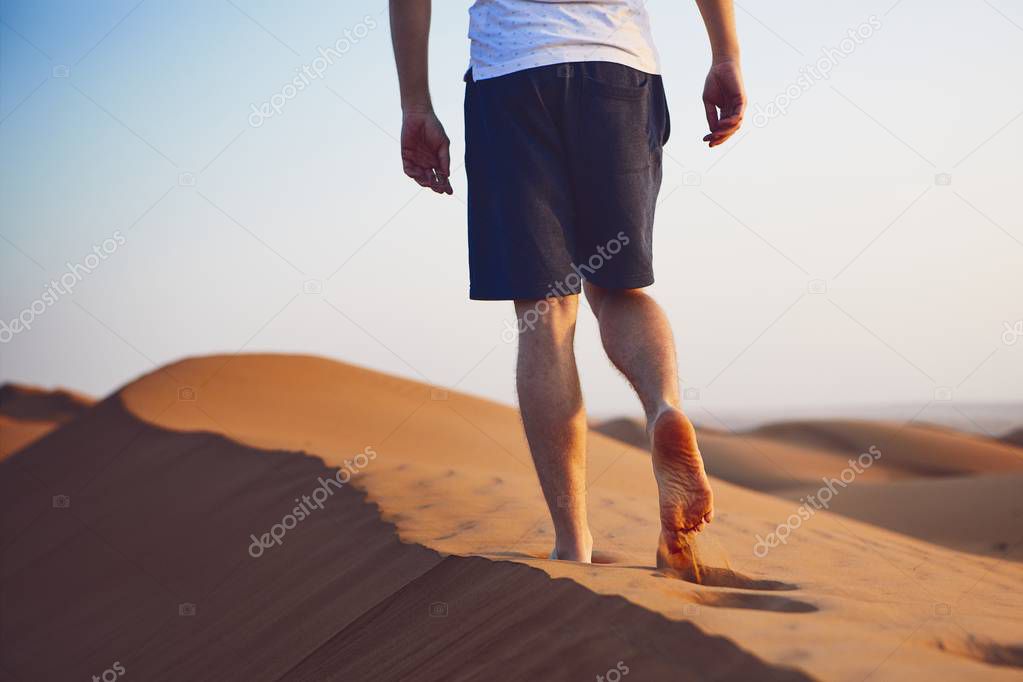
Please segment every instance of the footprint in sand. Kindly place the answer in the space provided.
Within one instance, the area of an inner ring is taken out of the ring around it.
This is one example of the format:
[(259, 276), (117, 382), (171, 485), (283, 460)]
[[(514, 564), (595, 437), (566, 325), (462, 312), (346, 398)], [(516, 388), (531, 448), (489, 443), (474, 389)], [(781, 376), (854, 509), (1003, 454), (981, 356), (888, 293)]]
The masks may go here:
[(965, 635), (946, 638), (936, 638), (933, 645), (936, 649), (980, 662), (1005, 667), (1023, 668), (1023, 645), (1003, 644), (967, 633)]
[[(735, 608), (790, 613), (809, 613), (819, 611), (818, 607), (811, 603), (779, 595), (744, 592), (708, 592), (689, 593), (685, 598), (699, 605), (717, 608)], [(706, 587), (722, 587), (767, 592), (790, 591), (799, 589), (797, 585), (773, 580), (752, 578), (727, 568), (702, 567), (700, 585)], [(653, 574), (658, 577), (673, 579), (680, 579), (692, 582), (670, 570), (663, 570)]]
[[(727, 568), (700, 566), (700, 580), (698, 584), (711, 587), (722, 587), (763, 591), (791, 591), (799, 589), (798, 585), (774, 580), (753, 578)], [(668, 569), (655, 574), (660, 577), (664, 577), (684, 580), (688, 582), (697, 582)]]
[[(761, 594), (757, 592), (777, 592), (799, 590), (799, 585), (774, 580), (751, 578), (729, 568), (701, 567), (701, 586), (741, 589), (756, 592), (720, 592), (716, 591), (692, 592), (677, 595), (691, 604), (715, 608), (745, 609), (786, 613), (810, 613), (819, 611), (819, 607), (811, 603), (776, 594)], [(621, 568), (648, 569), (648, 567), (634, 565), (627, 556), (608, 551), (594, 550), (592, 560), (593, 565), (615, 565)], [(554, 560), (550, 554), (513, 552), (500, 552), (493, 555), (513, 559), (531, 558), (545, 560)], [(654, 577), (695, 582), (669, 569), (661, 569), (650, 573)]]

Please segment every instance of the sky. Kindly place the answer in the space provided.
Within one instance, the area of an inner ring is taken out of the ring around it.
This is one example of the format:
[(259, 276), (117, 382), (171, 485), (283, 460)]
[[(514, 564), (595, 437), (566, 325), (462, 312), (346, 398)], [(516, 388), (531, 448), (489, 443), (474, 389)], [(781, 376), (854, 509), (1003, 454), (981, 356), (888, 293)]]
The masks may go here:
[[(461, 79), (468, 61), (467, 2), (435, 2), (430, 54), (432, 99), (454, 145), (453, 198), (425, 192), (402, 175), (397, 141), (400, 113), (384, 2), (228, 0), (94, 2), (2, 1), (0, 11), (0, 379), (106, 395), (139, 375), (183, 357), (216, 353), (282, 352), (320, 355), (514, 404), (514, 344), (503, 331), (513, 319), (511, 303), (468, 301)], [(673, 122), (655, 231), (655, 295), (674, 324), (686, 401), (711, 415), (750, 410), (792, 415), (856, 405), (943, 404), (968, 413), (972, 404), (1023, 402), (1023, 217), (1021, 206), (1023, 131), (1023, 7), (1008, 0), (920, 0), (794, 3), (743, 0), (737, 10), (750, 108), (743, 131), (721, 148), (707, 150), (701, 92), (709, 60), (707, 40), (694, 3), (648, 0)], [(587, 406), (595, 417), (640, 413), (637, 400), (603, 355), (589, 309), (581, 309), (576, 343)], [(301, 90), (287, 87), (297, 76), (313, 71)]]

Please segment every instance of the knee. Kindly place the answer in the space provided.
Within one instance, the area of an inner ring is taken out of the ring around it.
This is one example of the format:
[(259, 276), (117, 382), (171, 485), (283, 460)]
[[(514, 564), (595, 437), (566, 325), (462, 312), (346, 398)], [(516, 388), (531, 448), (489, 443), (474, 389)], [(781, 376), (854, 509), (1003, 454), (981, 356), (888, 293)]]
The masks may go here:
[(594, 315), (599, 317), (602, 306), (608, 302), (623, 301), (647, 296), (643, 289), (611, 289), (598, 286), (587, 281), (584, 284), (584, 292), (588, 303)]
[(574, 329), (578, 307), (578, 296), (555, 297), (535, 300), (515, 300), (515, 307), (519, 330), (523, 334), (537, 331), (540, 338), (559, 338)]

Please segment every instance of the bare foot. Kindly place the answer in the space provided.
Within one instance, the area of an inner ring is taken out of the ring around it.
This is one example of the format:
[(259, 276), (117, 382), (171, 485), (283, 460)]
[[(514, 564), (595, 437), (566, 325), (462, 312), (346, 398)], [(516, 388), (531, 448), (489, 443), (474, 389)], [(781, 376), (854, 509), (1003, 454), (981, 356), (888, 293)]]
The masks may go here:
[(692, 544), (694, 537), (713, 517), (713, 496), (697, 444), (695, 430), (690, 422), (680, 410), (669, 408), (656, 418), (651, 431), (653, 469), (658, 487), (662, 531), (657, 556), (657, 567), (671, 568), (684, 573), (698, 573), (697, 561)]

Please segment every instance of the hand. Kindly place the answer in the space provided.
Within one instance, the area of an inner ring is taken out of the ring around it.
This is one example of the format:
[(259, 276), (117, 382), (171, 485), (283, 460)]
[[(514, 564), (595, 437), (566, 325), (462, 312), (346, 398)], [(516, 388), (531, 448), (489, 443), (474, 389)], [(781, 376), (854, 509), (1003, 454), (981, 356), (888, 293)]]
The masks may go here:
[(706, 79), (703, 99), (710, 131), (703, 139), (712, 148), (723, 143), (739, 129), (746, 106), (746, 98), (741, 71), (737, 61), (721, 61), (713, 64)]
[(450, 170), (450, 142), (441, 123), (431, 109), (404, 111), (400, 145), (404, 172), (421, 186), (430, 188), (435, 192), (441, 194), (454, 194), (448, 178)]

